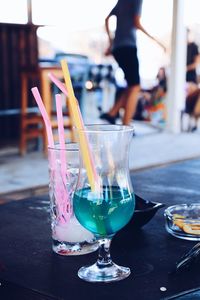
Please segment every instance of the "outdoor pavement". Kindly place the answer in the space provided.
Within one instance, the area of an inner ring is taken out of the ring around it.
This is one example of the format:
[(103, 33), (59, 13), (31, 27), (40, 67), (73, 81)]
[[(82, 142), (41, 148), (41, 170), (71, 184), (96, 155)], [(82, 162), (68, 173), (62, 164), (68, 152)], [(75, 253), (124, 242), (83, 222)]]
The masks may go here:
[[(153, 127), (153, 126), (140, 122), (134, 122), (136, 136), (133, 137), (130, 149), (130, 169), (132, 173), (142, 169), (158, 166), (192, 158), (200, 157), (200, 133), (199, 131), (191, 133), (171, 134)], [(47, 159), (41, 151), (34, 151), (30, 152), (23, 157), (19, 156), (17, 148), (9, 148), (0, 150), (0, 200), (10, 194), (16, 193), (15, 197), (21, 197), (17, 194), (24, 193), (34, 194), (36, 190), (43, 191), (48, 191), (48, 163)]]

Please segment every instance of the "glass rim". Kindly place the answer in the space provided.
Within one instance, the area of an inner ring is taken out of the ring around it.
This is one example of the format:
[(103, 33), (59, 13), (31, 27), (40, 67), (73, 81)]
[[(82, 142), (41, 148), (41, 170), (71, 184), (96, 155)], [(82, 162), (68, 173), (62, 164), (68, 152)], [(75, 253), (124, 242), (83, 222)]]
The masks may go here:
[(73, 129), (74, 129), (78, 132), (94, 133), (101, 132), (107, 133), (116, 132), (132, 132), (134, 131), (134, 127), (130, 125), (114, 124), (87, 124), (83, 127), (85, 128), (80, 128), (80, 129), (74, 126)]
[[(197, 207), (200, 208), (200, 203), (182, 203), (180, 204), (176, 204), (168, 207), (164, 210), (164, 214), (169, 217), (172, 217), (174, 213), (173, 212), (174, 209), (185, 209), (185, 210), (189, 209), (189, 211), (191, 211), (193, 207)], [(177, 218), (178, 220), (178, 217)]]
[[(59, 143), (60, 142), (56, 142), (54, 146), (54, 147), (48, 145), (48, 150), (61, 151), (59, 150), (68, 151), (79, 151), (79, 144), (75, 142), (69, 142), (65, 143), (65, 147), (66, 148), (62, 148)], [(76, 146), (74, 147), (66, 147), (67, 146)]]

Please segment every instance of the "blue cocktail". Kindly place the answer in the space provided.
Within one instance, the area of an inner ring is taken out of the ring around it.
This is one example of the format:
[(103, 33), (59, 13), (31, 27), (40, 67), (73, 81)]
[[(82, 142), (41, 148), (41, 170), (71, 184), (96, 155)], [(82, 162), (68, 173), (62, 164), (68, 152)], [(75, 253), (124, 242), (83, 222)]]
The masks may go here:
[(92, 188), (88, 179), (86, 167), (83, 162), (80, 167), (78, 183), (74, 194), (73, 205), (74, 212), (81, 225), (94, 234), (99, 241), (99, 254), (97, 262), (93, 265), (88, 267), (82, 267), (78, 273), (79, 277), (87, 281), (94, 282), (110, 282), (123, 279), (129, 276), (130, 272), (129, 268), (119, 266), (113, 263), (111, 259), (109, 250), (112, 237), (129, 222), (134, 212), (135, 206), (135, 198), (130, 180), (128, 164), (129, 152), (129, 147), (133, 132), (133, 128), (129, 126), (113, 125), (91, 125), (82, 130), (77, 130), (77, 137), (82, 140), (82, 135), (86, 136), (88, 141), (96, 174), (95, 184)]
[(79, 222), (87, 229), (93, 233), (100, 238), (103, 238), (108, 236), (112, 236), (118, 231), (126, 225), (132, 217), (135, 205), (135, 197), (133, 193), (129, 193), (128, 189), (122, 189), (121, 191), (119, 187), (112, 186), (103, 188), (103, 192), (99, 198), (91, 192), (90, 188), (86, 188), (77, 190), (74, 196), (74, 208), (76, 216)]

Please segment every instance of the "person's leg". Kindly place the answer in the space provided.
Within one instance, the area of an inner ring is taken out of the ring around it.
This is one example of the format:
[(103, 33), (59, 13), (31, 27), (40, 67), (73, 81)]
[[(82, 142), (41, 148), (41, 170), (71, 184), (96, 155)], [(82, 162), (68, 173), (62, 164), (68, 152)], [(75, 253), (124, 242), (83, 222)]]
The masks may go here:
[(196, 103), (194, 107), (193, 115), (195, 123), (191, 131), (195, 131), (198, 127), (198, 123), (200, 116), (200, 90), (197, 91), (199, 91), (198, 98), (197, 97)]
[(139, 97), (140, 89), (140, 85), (135, 85), (135, 86), (128, 88), (127, 96), (125, 104), (125, 109), (124, 113), (123, 120), (122, 119), (124, 125), (129, 125), (132, 119), (135, 114), (138, 101)]
[(196, 103), (194, 107), (194, 109), (193, 114), (195, 118), (199, 118), (200, 116), (200, 89), (199, 91)]
[(131, 48), (131, 47), (126, 49), (126, 55), (123, 62), (122, 68), (124, 72), (126, 81), (127, 81), (128, 87), (125, 103), (125, 107), (123, 119), (122, 121), (124, 125), (129, 125), (135, 114), (139, 97), (140, 91), (140, 85), (139, 68), (139, 64), (137, 56), (137, 48)]
[(104, 113), (100, 115), (100, 119), (103, 119), (107, 121), (112, 124), (114, 124), (116, 123), (116, 119), (120, 109), (125, 107), (125, 105), (127, 97), (127, 90), (124, 90), (120, 95), (119, 97), (112, 108), (106, 113)]
[(109, 112), (101, 115), (100, 118), (105, 119), (111, 123), (115, 123), (115, 118), (121, 108), (124, 108), (123, 124), (128, 125), (133, 117), (136, 110), (137, 103), (140, 90), (139, 65), (137, 55), (137, 47), (127, 47), (116, 49), (113, 55), (119, 66), (123, 70), (128, 87), (121, 95)]
[(110, 110), (108, 113), (110, 116), (115, 117), (118, 113), (121, 108), (125, 108), (126, 102), (129, 92), (128, 88), (127, 90), (126, 88), (121, 94), (114, 105)]
[[(124, 91), (120, 93), (119, 97), (117, 97), (116, 101), (111, 109), (106, 113), (101, 114), (99, 118), (104, 119), (113, 124), (115, 123), (116, 116), (117, 116), (120, 110), (120, 109), (125, 107), (125, 103), (127, 98), (127, 87)], [(124, 71), (124, 65), (125, 67), (128, 63), (127, 60), (127, 56), (128, 56), (126, 52), (128, 50), (125, 48), (115, 49), (113, 55), (120, 68)]]

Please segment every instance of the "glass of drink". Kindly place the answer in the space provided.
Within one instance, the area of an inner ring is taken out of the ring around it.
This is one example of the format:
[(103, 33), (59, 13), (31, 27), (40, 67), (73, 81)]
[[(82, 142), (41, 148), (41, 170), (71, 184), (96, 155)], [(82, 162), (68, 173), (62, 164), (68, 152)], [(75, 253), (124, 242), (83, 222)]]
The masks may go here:
[(129, 147), (133, 132), (133, 128), (129, 126), (115, 125), (89, 125), (83, 130), (76, 129), (78, 140), (83, 142), (83, 135), (85, 136), (88, 143), (92, 159), (92, 163), (96, 173), (96, 186), (92, 188), (87, 175), (87, 170), (84, 159), (80, 166), (78, 181), (74, 195), (73, 202), (74, 212), (78, 220), (84, 227), (95, 235), (99, 242), (99, 253), (97, 262), (93, 265), (80, 268), (77, 274), (80, 278), (90, 282), (110, 282), (120, 280), (128, 277), (130, 273), (130, 268), (119, 266), (112, 262), (110, 254), (110, 245), (112, 237), (129, 222), (134, 212), (135, 204), (135, 198), (129, 174)]
[(78, 177), (79, 167), (79, 149), (78, 144), (74, 143), (65, 144), (65, 149), (61, 149), (59, 145), (56, 145), (55, 148), (48, 148), (49, 172), (49, 185), (50, 207), (51, 218), (52, 240), (52, 248), (55, 253), (62, 255), (78, 255), (92, 252), (98, 249), (98, 243), (92, 233), (84, 228), (78, 221), (74, 214), (72, 201), (74, 192)]

